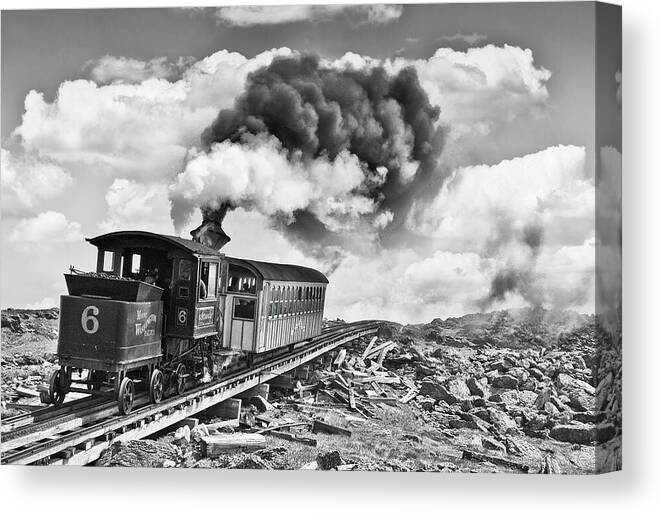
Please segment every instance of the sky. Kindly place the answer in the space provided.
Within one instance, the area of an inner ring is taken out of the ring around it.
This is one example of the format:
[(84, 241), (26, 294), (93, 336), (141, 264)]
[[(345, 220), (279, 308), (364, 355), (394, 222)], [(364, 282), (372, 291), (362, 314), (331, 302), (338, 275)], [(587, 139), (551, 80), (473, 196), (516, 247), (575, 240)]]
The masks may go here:
[[(372, 318), (417, 322), (489, 309), (539, 305), (595, 312), (595, 155), (617, 160), (622, 145), (616, 129), (599, 137), (614, 152), (598, 150), (595, 141), (595, 11), (591, 3), (385, 5), (66, 10), (2, 12), (2, 238), (1, 307), (49, 307), (66, 291), (62, 275), (70, 265), (93, 270), (96, 250), (83, 239), (116, 230), (144, 230), (185, 235), (201, 221), (197, 208), (205, 203), (233, 203), (223, 225), (232, 240), (224, 249), (227, 255), (313, 266), (329, 274), (326, 315), (350, 320)], [(390, 166), (378, 172), (351, 149), (339, 154), (292, 152), (271, 129), (246, 142), (201, 137), (222, 110), (240, 113), (240, 98), (254, 74), (271, 72), (273, 63), (283, 59), (294, 63), (313, 53), (321, 76), (383, 70), (390, 79), (411, 67), (430, 107), (434, 135), (442, 139), (428, 175), (412, 148), (410, 127), (404, 122), (402, 145), (395, 145), (402, 172), (397, 180)], [(619, 61), (615, 57), (599, 66), (598, 89), (618, 113)], [(373, 182), (378, 179), (412, 192), (411, 202), (393, 207)]]

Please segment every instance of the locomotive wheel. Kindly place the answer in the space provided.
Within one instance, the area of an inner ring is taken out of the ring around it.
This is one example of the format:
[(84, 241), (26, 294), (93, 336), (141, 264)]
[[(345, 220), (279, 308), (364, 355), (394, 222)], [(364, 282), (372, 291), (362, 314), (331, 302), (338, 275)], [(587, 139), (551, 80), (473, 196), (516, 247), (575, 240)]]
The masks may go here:
[(163, 397), (164, 387), (163, 373), (158, 369), (154, 369), (151, 375), (150, 381), (149, 392), (150, 401), (156, 404), (160, 403)]
[(62, 386), (63, 372), (61, 368), (60, 369), (54, 370), (51, 375), (49, 381), (49, 398), (50, 402), (56, 406), (60, 406), (64, 401), (67, 392)]
[(133, 407), (134, 399), (134, 384), (132, 380), (128, 377), (124, 377), (120, 385), (118, 399), (118, 405), (120, 413), (124, 415), (130, 413)]
[(175, 372), (174, 379), (174, 383), (175, 395), (179, 395), (185, 391), (186, 383), (186, 368), (184, 364), (180, 363), (177, 367)]

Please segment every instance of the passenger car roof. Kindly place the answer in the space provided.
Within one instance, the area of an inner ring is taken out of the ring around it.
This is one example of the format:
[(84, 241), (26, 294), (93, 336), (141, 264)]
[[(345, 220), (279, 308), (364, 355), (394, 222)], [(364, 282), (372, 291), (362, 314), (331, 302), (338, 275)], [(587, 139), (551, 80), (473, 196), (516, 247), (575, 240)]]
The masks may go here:
[(264, 280), (271, 280), (299, 282), (328, 283), (328, 280), (324, 274), (315, 269), (297, 265), (275, 263), (228, 257), (227, 259), (230, 264), (242, 265), (249, 268)]
[(102, 235), (92, 238), (87, 238), (86, 240), (97, 247), (115, 244), (133, 240), (138, 241), (143, 240), (146, 244), (150, 240), (169, 246), (173, 246), (188, 252), (199, 255), (210, 255), (218, 257), (221, 254), (215, 250), (192, 240), (170, 235), (159, 234), (143, 231), (119, 231)]

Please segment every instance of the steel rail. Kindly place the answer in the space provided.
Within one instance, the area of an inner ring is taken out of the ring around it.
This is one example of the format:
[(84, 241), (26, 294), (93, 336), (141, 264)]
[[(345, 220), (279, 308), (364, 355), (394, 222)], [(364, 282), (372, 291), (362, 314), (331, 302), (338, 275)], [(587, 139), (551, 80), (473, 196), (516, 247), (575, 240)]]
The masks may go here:
[(380, 321), (363, 321), (330, 328), (291, 354), (282, 355), (255, 365), (249, 369), (204, 385), (199, 386), (181, 395), (168, 399), (157, 405), (149, 404), (126, 416), (101, 416), (88, 426), (83, 426), (82, 422), (68, 433), (52, 435), (50, 439), (37, 441), (28, 445), (24, 448), (15, 446), (5, 452), (4, 443), (0, 446), (2, 464), (30, 464), (48, 459), (50, 464), (85, 464), (95, 461), (115, 440), (124, 441), (143, 438), (255, 386), (268, 381), (359, 337), (375, 333)]

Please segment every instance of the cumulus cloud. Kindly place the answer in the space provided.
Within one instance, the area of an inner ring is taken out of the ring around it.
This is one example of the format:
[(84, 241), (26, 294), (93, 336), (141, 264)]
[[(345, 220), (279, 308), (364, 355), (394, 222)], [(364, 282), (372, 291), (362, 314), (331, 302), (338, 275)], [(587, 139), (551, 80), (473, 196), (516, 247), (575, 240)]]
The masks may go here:
[(271, 61), (274, 55), (291, 53), (289, 48), (265, 52), (249, 59), (237, 53), (224, 51), (218, 52), (190, 66), (179, 80), (171, 82), (163, 78), (148, 78), (136, 84), (116, 82), (102, 86), (91, 80), (64, 81), (60, 86), (54, 101), (48, 103), (42, 93), (33, 90), (26, 96), (23, 120), (12, 135), (26, 151), (62, 165), (80, 164), (111, 176), (149, 180), (154, 178), (165, 179), (174, 175), (182, 166), (189, 148), (199, 143), (201, 131), (214, 119), (219, 107), (230, 105), (242, 89), (248, 74)]
[(90, 76), (96, 83), (103, 84), (118, 82), (138, 83), (151, 78), (159, 78), (173, 81), (179, 79), (183, 73), (195, 60), (191, 57), (181, 57), (173, 62), (164, 57), (158, 57), (147, 61), (121, 56), (106, 55), (99, 59), (89, 61), (84, 65), (84, 69), (89, 69)]
[(586, 224), (594, 217), (594, 184), (585, 178), (584, 171), (586, 154), (584, 147), (568, 146), (556, 146), (536, 153), (505, 161), (491, 166), (483, 165), (464, 167), (456, 170), (431, 203), (421, 202), (412, 213), (408, 223), (412, 230), (438, 239), (440, 244), (475, 252), (490, 252), (495, 244), (501, 245), (516, 236), (532, 221), (538, 220), (543, 224), (547, 244), (581, 243), (592, 234), (594, 227)]
[(35, 157), (26, 155), (18, 156), (3, 148), (1, 152), (1, 164), (2, 172), (0, 176), (3, 215), (10, 216), (22, 214), (39, 207), (42, 201), (53, 198), (63, 193), (72, 182), (72, 176), (58, 165)]
[(9, 241), (13, 243), (41, 243), (52, 244), (74, 242), (79, 242), (83, 237), (80, 223), (73, 221), (69, 221), (63, 213), (52, 211), (45, 211), (33, 217), (20, 220), (14, 227), (9, 236)]
[(472, 252), (481, 256), (488, 265), (491, 282), (488, 293), (478, 305), (485, 307), (506, 303), (514, 298), (528, 303), (550, 306), (584, 305), (590, 295), (590, 285), (594, 283), (594, 240), (595, 186), (585, 175), (585, 148), (572, 146), (558, 146), (491, 166), (481, 165), (458, 169), (432, 202), (419, 202), (408, 220), (409, 229), (434, 239), (435, 245), (456, 251)]
[(386, 24), (396, 21), (401, 15), (403, 10), (402, 6), (389, 4), (359, 5), (294, 5), (272, 6), (232, 6), (219, 8), (214, 13), (219, 22), (229, 26), (248, 27), (263, 25), (272, 25), (307, 21), (315, 23), (325, 22), (343, 14), (355, 25), (373, 24), (378, 25)]
[(105, 232), (124, 230), (142, 230), (160, 233), (172, 233), (173, 229), (169, 214), (170, 208), (167, 187), (160, 183), (141, 183), (127, 179), (115, 179), (106, 193), (105, 198), (108, 209), (106, 219), (99, 224), (99, 228)]

